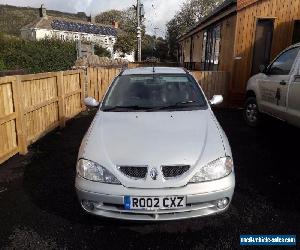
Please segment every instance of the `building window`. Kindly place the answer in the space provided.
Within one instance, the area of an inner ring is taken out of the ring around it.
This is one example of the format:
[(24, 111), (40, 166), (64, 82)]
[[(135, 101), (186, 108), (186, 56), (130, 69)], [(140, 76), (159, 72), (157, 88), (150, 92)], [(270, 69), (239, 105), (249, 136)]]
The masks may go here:
[(203, 35), (202, 57), (201, 62), (201, 70), (211, 71), (218, 70), (219, 60), (220, 51), (221, 31), (221, 27), (220, 25), (209, 28), (205, 31)]
[(60, 35), (60, 39), (64, 41), (65, 40), (65, 36), (66, 35), (62, 34)]

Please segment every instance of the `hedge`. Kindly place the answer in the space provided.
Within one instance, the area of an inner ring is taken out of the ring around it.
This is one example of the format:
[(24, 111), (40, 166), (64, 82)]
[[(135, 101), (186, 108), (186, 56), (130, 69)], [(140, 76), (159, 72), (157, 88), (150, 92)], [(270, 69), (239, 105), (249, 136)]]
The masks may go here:
[(74, 42), (64, 42), (57, 40), (24, 41), (25, 40), (0, 34), (0, 70), (17, 70), (22, 69), (29, 73), (35, 73), (56, 71), (67, 70), (71, 68), (74, 64), (76, 60), (76, 46)]

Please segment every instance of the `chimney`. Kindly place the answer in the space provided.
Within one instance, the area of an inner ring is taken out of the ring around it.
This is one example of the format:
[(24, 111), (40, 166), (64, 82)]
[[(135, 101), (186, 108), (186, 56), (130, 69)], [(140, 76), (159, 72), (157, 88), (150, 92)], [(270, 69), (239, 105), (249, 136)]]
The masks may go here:
[(42, 4), (39, 10), (40, 14), (40, 17), (43, 18), (47, 18), (47, 11), (44, 5), (45, 4)]
[(119, 24), (118, 21), (113, 21), (112, 24), (116, 30), (117, 29), (119, 28)]
[(96, 19), (94, 15), (93, 17), (92, 14), (88, 17), (88, 22), (93, 23), (93, 24), (96, 23)]

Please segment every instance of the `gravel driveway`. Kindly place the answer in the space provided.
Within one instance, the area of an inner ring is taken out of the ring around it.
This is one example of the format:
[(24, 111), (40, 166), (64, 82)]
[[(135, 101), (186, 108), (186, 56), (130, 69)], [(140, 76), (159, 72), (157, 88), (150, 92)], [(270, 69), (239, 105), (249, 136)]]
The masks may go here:
[(239, 249), (239, 234), (295, 234), (300, 238), (300, 146), (300, 130), (277, 121), (269, 120), (260, 129), (252, 129), (244, 125), (240, 110), (216, 110), (216, 114), (228, 137), (232, 148), (234, 158), (237, 183), (233, 202), (228, 212), (217, 216), (173, 222), (147, 223), (134, 223), (103, 219), (86, 215), (82, 211), (77, 201), (74, 189), (75, 163), (80, 142), (92, 119), (94, 114), (83, 114), (68, 123), (66, 129), (54, 131), (30, 147), (30, 153), (26, 156), (16, 156), (0, 166), (0, 248), (9, 249), (158, 249)]

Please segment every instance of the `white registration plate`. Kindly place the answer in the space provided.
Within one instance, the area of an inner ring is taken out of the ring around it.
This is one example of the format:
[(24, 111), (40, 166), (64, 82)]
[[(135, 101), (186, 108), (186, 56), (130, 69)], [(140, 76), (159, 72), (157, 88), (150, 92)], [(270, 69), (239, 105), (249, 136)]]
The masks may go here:
[(149, 210), (170, 209), (178, 209), (186, 207), (186, 197), (184, 196), (178, 196), (156, 197), (139, 197), (125, 196), (124, 199), (124, 208), (127, 210)]

